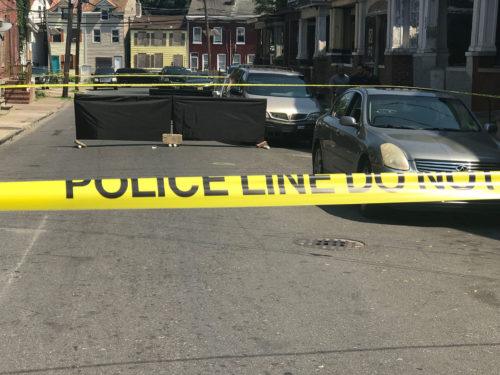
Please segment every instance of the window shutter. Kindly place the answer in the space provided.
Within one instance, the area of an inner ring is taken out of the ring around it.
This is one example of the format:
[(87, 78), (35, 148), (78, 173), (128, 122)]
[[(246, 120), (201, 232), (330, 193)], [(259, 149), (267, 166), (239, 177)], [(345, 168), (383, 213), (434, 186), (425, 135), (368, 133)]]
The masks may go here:
[(50, 35), (50, 42), (53, 42), (53, 35)]
[(134, 55), (134, 65), (133, 67), (137, 68), (138, 66), (138, 61), (137, 61), (138, 59), (138, 55), (136, 55), (138, 54)]
[(144, 45), (149, 46), (151, 45), (150, 41), (151, 37), (151, 34), (147, 33), (146, 34), (146, 38), (145, 42), (146, 44)]
[(162, 44), (160, 45), (165, 46), (166, 46), (167, 33), (166, 35), (166, 33), (162, 33)]
[(169, 46), (173, 46), (173, 39), (174, 35), (173, 33), (169, 33)]
[(61, 42), (64, 42), (64, 30), (61, 29), (60, 36), (61, 34)]
[(138, 44), (138, 33), (134, 33), (134, 45), (137, 46)]
[(79, 35), (79, 41), (82, 42), (82, 33), (80, 30)]
[(154, 68), (162, 68), (163, 66), (163, 54), (159, 53), (154, 55)]
[(71, 55), (72, 57), (73, 67), (71, 68), (76, 69), (76, 60), (75, 55)]
[(182, 46), (186, 45), (185, 44), (186, 35), (183, 33), (181, 33), (182, 37), (181, 35)]

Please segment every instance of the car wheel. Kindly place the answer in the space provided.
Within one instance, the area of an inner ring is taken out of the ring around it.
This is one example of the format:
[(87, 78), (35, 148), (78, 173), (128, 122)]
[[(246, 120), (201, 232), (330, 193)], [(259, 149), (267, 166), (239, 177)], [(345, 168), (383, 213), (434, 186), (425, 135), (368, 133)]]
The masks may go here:
[(93, 90), (96, 91), (97, 89), (97, 87), (93, 87)]
[(314, 148), (313, 159), (313, 174), (321, 174), (325, 173), (324, 171), (322, 153), (321, 146), (319, 143), (318, 146)]
[[(383, 217), (385, 213), (386, 208), (382, 205), (378, 204), (360, 204), (360, 210), (361, 214), (366, 218), (375, 219)], [(362, 165), (359, 172), (365, 174), (369, 174), (373, 172), (369, 161), (367, 159)]]
[(114, 90), (118, 90), (118, 87), (114, 87)]

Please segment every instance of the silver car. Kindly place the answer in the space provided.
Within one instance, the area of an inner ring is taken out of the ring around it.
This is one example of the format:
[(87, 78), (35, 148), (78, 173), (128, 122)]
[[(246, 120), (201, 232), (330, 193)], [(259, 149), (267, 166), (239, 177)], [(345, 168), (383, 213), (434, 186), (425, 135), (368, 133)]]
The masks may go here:
[(332, 112), (321, 117), (315, 126), (313, 140), (313, 173), (347, 173), (362, 172), (367, 173), (398, 172), (422, 172), (485, 171), (500, 170), (500, 145), (491, 135), (497, 131), (497, 127), (487, 124), (484, 128), (461, 100), (454, 96), (433, 91), (394, 89), (357, 88), (348, 90), (334, 102)]
[[(229, 85), (223, 88), (222, 96), (267, 99), (266, 121), (266, 138), (280, 137), (288, 135), (299, 139), (310, 140), (312, 136), (315, 122), (321, 116), (321, 107), (310, 90), (305, 85), (304, 78), (300, 73), (290, 70), (273, 67), (246, 65), (241, 65), (233, 70), (230, 76)], [(264, 86), (241, 86), (237, 84), (252, 84)]]

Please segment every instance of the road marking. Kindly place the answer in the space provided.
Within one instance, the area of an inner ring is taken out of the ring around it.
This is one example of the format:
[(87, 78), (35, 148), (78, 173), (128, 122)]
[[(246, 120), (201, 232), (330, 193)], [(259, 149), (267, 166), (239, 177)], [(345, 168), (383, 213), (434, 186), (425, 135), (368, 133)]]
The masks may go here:
[(33, 236), (29, 244), (25, 250), (20, 260), (17, 264), (14, 269), (12, 269), (9, 273), (6, 281), (0, 292), (0, 301), (4, 297), (5, 293), (10, 285), (11, 285), (15, 278), (16, 274), (24, 263), (28, 255), (34, 246), (38, 238), (42, 232), (45, 232), (44, 228), (48, 215), (45, 215), (42, 219), (38, 227), (35, 231)]

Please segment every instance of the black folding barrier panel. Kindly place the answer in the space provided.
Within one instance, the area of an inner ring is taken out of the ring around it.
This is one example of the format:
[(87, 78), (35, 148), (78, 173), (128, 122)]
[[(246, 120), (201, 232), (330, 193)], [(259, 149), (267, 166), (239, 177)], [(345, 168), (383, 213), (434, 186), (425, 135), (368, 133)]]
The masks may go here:
[(172, 96), (163, 97), (157, 96), (153, 97), (147, 96), (104, 96), (76, 94), (74, 99), (76, 130), (76, 139), (119, 140), (142, 141), (162, 141), (162, 133), (169, 133), (172, 116)]
[(212, 97), (212, 90), (199, 90), (195, 87), (188, 86), (178, 89), (171, 88), (165, 87), (153, 88), (149, 89), (149, 96), (158, 96), (177, 95), (184, 96), (207, 97)]
[(265, 126), (266, 100), (254, 99), (206, 98), (198, 97), (173, 97), (173, 118), (176, 131), (188, 139), (243, 143), (257, 143), (264, 140)]

